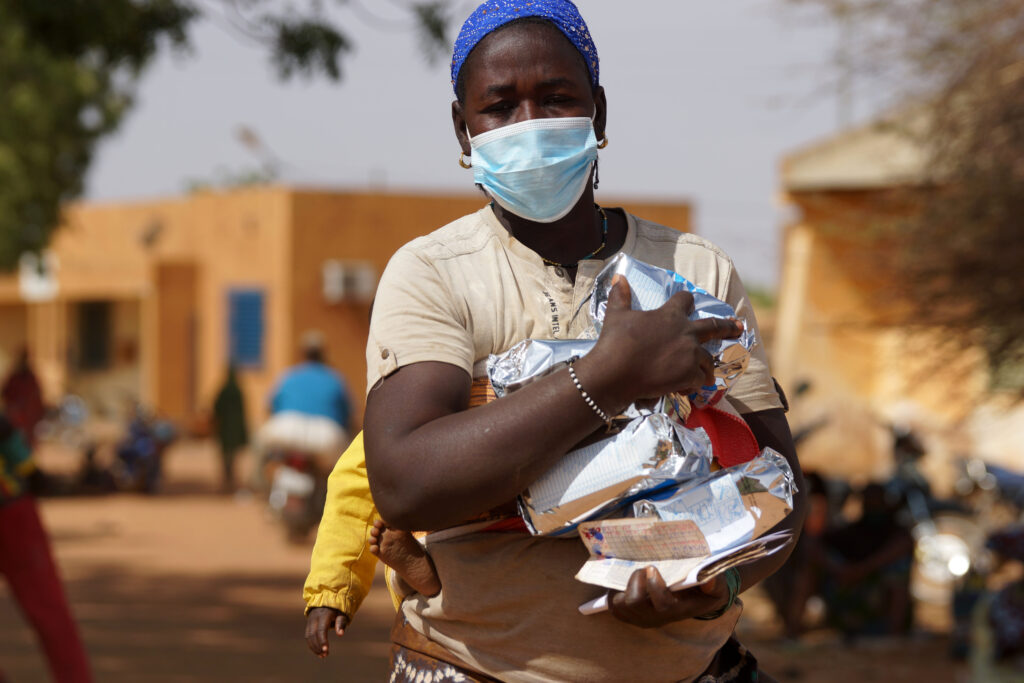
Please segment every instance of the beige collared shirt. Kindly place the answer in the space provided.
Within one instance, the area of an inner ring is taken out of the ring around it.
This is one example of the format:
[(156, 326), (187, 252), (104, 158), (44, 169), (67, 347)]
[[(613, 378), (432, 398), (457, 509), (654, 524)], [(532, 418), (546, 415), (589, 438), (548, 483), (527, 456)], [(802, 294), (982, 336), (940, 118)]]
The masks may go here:
[[(489, 675), (508, 681), (682, 681), (698, 675), (732, 632), (741, 610), (739, 605), (714, 621), (685, 620), (660, 629), (638, 629), (605, 614), (582, 616), (576, 608), (602, 591), (573, 579), (588, 554), (580, 541), (482, 532), (428, 545), (444, 587), (440, 595), (428, 599), (415, 595), (404, 601), (401, 611), (415, 629)], [(473, 378), (484, 377), (486, 358), (528, 338), (577, 338), (588, 324), (584, 303), (605, 260), (581, 261), (574, 283), (560, 267), (546, 265), (537, 254), (510, 236), (488, 206), (402, 247), (391, 259), (378, 288), (367, 348), (368, 388), (400, 367), (423, 361), (442, 361), (462, 368)], [(733, 306), (748, 327), (758, 330), (754, 312), (729, 257), (706, 240), (628, 215), (628, 232), (622, 251), (640, 260), (674, 271)], [(734, 384), (721, 407), (743, 413), (780, 407), (761, 344), (753, 352), (747, 372)]]

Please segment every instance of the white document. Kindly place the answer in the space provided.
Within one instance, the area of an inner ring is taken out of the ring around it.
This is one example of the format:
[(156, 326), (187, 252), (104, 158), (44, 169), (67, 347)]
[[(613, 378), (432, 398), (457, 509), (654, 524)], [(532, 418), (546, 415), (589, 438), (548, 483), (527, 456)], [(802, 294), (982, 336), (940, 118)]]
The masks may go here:
[[(614, 558), (588, 560), (574, 578), (583, 582), (605, 587), (617, 591), (624, 591), (631, 575), (637, 570), (651, 566), (655, 567), (672, 590), (681, 590), (699, 585), (732, 567), (748, 563), (771, 555), (785, 547), (793, 535), (788, 530), (764, 536), (723, 551), (702, 557), (667, 560), (641, 561)], [(606, 594), (579, 606), (579, 611), (585, 615), (608, 610), (608, 595)]]

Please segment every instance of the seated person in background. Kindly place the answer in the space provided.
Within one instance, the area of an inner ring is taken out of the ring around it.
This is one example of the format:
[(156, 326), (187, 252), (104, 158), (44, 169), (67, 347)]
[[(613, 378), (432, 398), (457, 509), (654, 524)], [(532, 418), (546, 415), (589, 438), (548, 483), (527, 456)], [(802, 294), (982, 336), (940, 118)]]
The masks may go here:
[(1024, 678), (1024, 577), (1024, 526), (1017, 525), (1000, 530), (989, 537), (987, 547), (994, 552), (1000, 564), (1012, 563), (1017, 565), (1015, 572), (1007, 574), (1017, 576), (1007, 583), (985, 593), (973, 611), (971, 629), (970, 660), (972, 680), (978, 683), (1020, 683)]
[(885, 488), (881, 484), (871, 483), (862, 490), (862, 513), (858, 520), (825, 534), (822, 539), (824, 554), (824, 592), (830, 623), (849, 637), (906, 634), (911, 626), (912, 606), (908, 589), (915, 541), (909, 531), (898, 522), (894, 506), (887, 501)]

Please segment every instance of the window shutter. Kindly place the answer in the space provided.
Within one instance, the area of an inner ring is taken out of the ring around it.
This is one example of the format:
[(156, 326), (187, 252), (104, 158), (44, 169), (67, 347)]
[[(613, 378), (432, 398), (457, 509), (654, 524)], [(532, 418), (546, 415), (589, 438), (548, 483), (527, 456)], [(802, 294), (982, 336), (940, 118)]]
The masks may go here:
[(264, 331), (264, 302), (265, 296), (262, 290), (242, 289), (229, 291), (229, 355), (235, 365), (241, 367), (258, 367), (263, 365)]

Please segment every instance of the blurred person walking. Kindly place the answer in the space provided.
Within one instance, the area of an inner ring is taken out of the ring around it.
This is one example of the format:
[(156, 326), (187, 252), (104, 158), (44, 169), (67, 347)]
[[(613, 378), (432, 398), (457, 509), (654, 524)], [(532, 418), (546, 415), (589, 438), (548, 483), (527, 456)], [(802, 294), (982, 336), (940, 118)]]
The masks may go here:
[(246, 420), (244, 396), (238, 383), (236, 366), (230, 364), (224, 384), (218, 392), (213, 405), (213, 416), (223, 469), (222, 489), (224, 493), (232, 493), (235, 489), (234, 465), (237, 453), (248, 443), (248, 428)]
[[(21, 610), (38, 635), (56, 683), (80, 683), (92, 681), (86, 654), (71, 614), (51, 551), (48, 538), (27, 485), (28, 477), (34, 469), (30, 448), (26, 440), (10, 420), (0, 414), (0, 570)], [(0, 680), (5, 679), (0, 671)]]
[(11, 424), (20, 431), (30, 446), (35, 444), (35, 428), (44, 416), (45, 410), (40, 384), (31, 366), (28, 351), (23, 348), (12, 370), (5, 380), (0, 393), (2, 398), (4, 411)]

